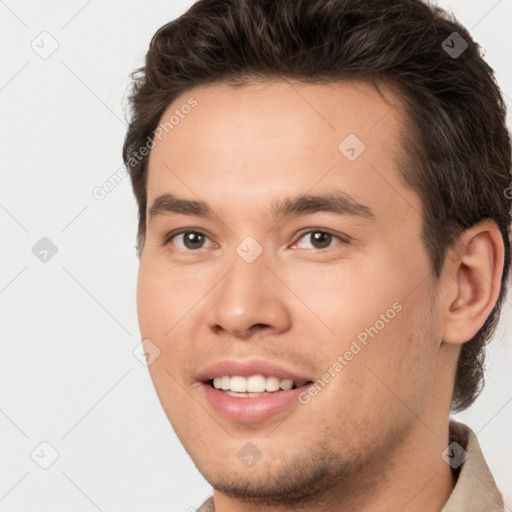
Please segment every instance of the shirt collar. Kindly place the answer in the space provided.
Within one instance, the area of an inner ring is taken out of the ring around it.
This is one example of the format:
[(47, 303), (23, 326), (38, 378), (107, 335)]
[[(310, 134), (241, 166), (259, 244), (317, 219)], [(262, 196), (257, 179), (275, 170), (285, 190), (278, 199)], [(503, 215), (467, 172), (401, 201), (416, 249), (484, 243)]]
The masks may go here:
[(458, 422), (450, 421), (450, 443), (458, 443), (467, 453), (467, 458), (459, 468), (454, 470), (457, 479), (456, 484), (449, 498), (441, 512), (457, 512), (461, 511), (470, 512), (502, 512), (504, 508), (502, 497), (498, 489), (483, 455), (475, 433), (467, 426)]

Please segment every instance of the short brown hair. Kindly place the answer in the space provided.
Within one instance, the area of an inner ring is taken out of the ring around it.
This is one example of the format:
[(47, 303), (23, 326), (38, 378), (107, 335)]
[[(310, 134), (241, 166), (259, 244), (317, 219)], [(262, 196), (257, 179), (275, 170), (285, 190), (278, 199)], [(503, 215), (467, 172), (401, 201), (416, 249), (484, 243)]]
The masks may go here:
[(139, 209), (138, 244), (139, 257), (144, 245), (147, 201), (146, 194), (148, 156), (140, 157), (139, 150), (151, 140), (165, 110), (178, 95), (194, 87), (222, 82), (238, 85), (256, 79), (294, 79), (308, 83), (326, 83), (346, 79), (391, 84), (401, 96), (407, 128), (401, 136), (405, 160), (399, 166), (405, 180), (420, 196), (423, 206), (423, 240), (436, 276), (440, 276), (447, 252), (460, 233), (483, 219), (494, 219), (500, 230), (505, 244), (505, 258), (499, 298), (487, 320), (473, 339), (463, 344), (459, 358), (452, 401), (452, 411), (463, 410), (475, 400), (483, 385), (484, 347), (494, 332), (506, 291), (510, 257), (510, 193), (511, 146), (506, 124), (505, 105), (492, 70), (483, 60), (480, 49), (463, 26), (443, 10), (418, 0), (199, 0), (183, 15), (161, 27), (152, 38), (144, 66), (132, 73), (131, 117), (123, 148), (123, 158), (130, 174)]

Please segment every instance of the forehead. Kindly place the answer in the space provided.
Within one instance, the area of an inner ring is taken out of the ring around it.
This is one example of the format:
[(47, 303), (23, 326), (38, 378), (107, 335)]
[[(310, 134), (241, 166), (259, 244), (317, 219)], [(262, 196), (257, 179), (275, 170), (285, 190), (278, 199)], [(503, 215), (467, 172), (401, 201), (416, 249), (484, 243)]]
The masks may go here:
[(400, 150), (400, 133), (402, 122), (397, 96), (390, 89), (382, 88), (380, 93), (370, 84), (354, 81), (320, 84), (274, 81), (234, 87), (228, 84), (217, 84), (189, 90), (174, 100), (161, 118), (159, 135), (150, 154), (147, 190), (149, 203), (160, 194), (167, 192), (192, 199), (205, 198), (222, 205), (229, 199), (230, 204), (243, 207), (269, 197), (326, 191), (335, 187), (357, 197), (373, 194), (372, 202), (397, 203), (397, 194), (410, 194), (397, 169), (396, 158)]

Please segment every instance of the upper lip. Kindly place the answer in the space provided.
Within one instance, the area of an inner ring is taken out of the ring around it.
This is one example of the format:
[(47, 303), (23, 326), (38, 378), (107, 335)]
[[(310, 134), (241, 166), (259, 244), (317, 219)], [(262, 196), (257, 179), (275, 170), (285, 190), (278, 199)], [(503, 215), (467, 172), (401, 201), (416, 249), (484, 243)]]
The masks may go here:
[(196, 377), (198, 381), (205, 382), (215, 377), (230, 376), (240, 376), (247, 377), (259, 374), (266, 376), (274, 376), (283, 379), (290, 379), (294, 381), (311, 381), (311, 377), (288, 369), (275, 363), (268, 361), (251, 359), (244, 361), (226, 360), (220, 361), (212, 364), (199, 372)]

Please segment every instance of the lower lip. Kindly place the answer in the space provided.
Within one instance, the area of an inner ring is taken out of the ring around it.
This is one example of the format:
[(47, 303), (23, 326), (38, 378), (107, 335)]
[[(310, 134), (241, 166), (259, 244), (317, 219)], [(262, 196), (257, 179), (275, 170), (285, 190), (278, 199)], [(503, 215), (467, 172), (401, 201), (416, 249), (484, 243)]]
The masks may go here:
[(299, 405), (298, 396), (309, 386), (305, 386), (287, 391), (279, 391), (256, 397), (232, 397), (206, 383), (202, 383), (201, 386), (209, 402), (220, 415), (232, 420), (247, 423), (251, 423), (261, 421), (270, 418), (295, 404)]

